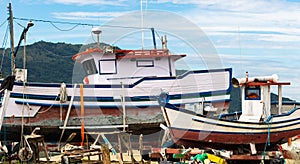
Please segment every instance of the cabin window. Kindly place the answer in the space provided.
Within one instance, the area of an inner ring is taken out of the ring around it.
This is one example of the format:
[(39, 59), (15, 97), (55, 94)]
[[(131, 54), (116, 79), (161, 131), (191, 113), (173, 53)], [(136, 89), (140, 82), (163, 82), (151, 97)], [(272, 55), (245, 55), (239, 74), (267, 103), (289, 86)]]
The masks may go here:
[(87, 75), (95, 74), (98, 73), (96, 67), (95, 63), (93, 59), (89, 59), (91, 60), (87, 60), (82, 63), (82, 65)]
[(99, 60), (99, 70), (100, 74), (116, 74), (117, 72), (116, 64), (116, 60), (114, 59), (107, 59), (105, 60)]
[(261, 98), (261, 92), (260, 87), (246, 87), (245, 90), (245, 99), (248, 100), (260, 100)]
[(136, 62), (136, 66), (139, 67), (154, 67), (154, 61), (152, 60), (137, 60)]

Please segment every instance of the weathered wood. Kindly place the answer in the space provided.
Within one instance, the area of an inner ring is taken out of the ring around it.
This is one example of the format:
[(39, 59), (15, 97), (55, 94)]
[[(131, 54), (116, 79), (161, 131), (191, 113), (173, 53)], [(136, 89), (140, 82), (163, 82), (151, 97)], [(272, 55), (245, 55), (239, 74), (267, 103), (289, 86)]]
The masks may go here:
[[(139, 139), (139, 148), (140, 156), (143, 157), (143, 134), (140, 134)], [(143, 160), (143, 158), (140, 159), (142, 160), (138, 163), (143, 164), (144, 163)]]
[(123, 162), (123, 155), (122, 152), (123, 154), (121, 141), (120, 134), (120, 132), (118, 135), (118, 142), (120, 155), (120, 158)]
[(110, 153), (110, 151), (107, 144), (103, 144), (101, 145), (102, 159), (104, 164), (111, 164)]
[(135, 164), (136, 162), (136, 161), (133, 156), (132, 146), (131, 142), (131, 138), (129, 134), (128, 136), (129, 150), (132, 164)]

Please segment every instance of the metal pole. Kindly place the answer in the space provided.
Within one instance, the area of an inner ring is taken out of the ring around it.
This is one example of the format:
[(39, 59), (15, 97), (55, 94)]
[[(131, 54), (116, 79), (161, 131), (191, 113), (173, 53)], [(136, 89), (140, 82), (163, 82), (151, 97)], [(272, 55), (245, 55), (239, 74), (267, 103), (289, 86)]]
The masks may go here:
[(152, 35), (153, 41), (154, 49), (156, 49), (156, 45), (155, 34), (154, 28), (151, 28)]

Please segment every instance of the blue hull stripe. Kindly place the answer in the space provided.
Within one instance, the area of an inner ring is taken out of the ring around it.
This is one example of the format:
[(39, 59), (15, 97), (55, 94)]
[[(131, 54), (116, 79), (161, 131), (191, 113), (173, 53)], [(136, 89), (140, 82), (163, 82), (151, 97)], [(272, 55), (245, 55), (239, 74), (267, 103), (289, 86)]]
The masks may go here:
[[(21, 100), (15, 100), (15, 103), (18, 104), (23, 104), (23, 103), (36, 106), (44, 106), (49, 107), (51, 106), (56, 107), (60, 107), (60, 106), (64, 107), (68, 107), (70, 105), (68, 104), (55, 104), (45, 103), (41, 103), (37, 101), (36, 102), (32, 102), (33, 100), (32, 101), (28, 100), (25, 101)], [(91, 105), (90, 104), (88, 105), (85, 104), (85, 107), (90, 108), (119, 108), (122, 106), (120, 105), (94, 105), (97, 103), (102, 103), (100, 102), (95, 102), (95, 104)], [(140, 108), (155, 107), (159, 107), (159, 105), (156, 105), (151, 103), (148, 105), (126, 105), (126, 107), (136, 107)], [(71, 106), (76, 107), (80, 107), (80, 104), (74, 104)], [(173, 104), (176, 106), (180, 106), (183, 104)], [(225, 103), (225, 101), (227, 102), (231, 100), (224, 100)], [(116, 101), (111, 101), (114, 102), (118, 102)]]
[[(197, 93), (180, 94), (170, 95), (170, 99), (173, 100), (180, 99), (197, 98), (202, 97), (206, 97), (229, 94), (224, 91), (217, 91), (213, 92)], [(49, 95), (41, 95), (29, 94), (25, 94), (24, 96), (26, 99), (30, 99), (49, 100), (59, 100), (59, 96)], [(112, 97), (99, 97), (85, 96), (84, 99), (85, 101), (89, 102), (97, 101), (108, 102), (112, 101), (110, 102), (121, 101)], [(125, 100), (128, 101), (154, 101), (158, 99), (158, 97), (156, 96), (136, 96), (132, 97), (125, 97)], [(13, 93), (12, 91), (11, 96), (13, 98), (23, 98), (23, 95), (22, 93)], [(80, 100), (80, 96), (75, 96), (74, 99), (75, 101), (79, 101)], [(72, 96), (68, 96), (68, 100), (70, 100)], [(210, 101), (205, 101), (208, 102)]]
[[(221, 69), (203, 70), (189, 71), (177, 77), (144, 77), (141, 79), (130, 85), (124, 85), (124, 88), (133, 88), (144, 81), (165, 80), (169, 80), (182, 79), (189, 75), (190, 74), (210, 73), (219, 72), (229, 72), (229, 78), (230, 80), (232, 77), (232, 69), (230, 68), (224, 68), (226, 69)], [(60, 87), (61, 84), (59, 83), (35, 83), (29, 82), (25, 84), (26, 86), (35, 87)], [(84, 88), (122, 88), (123, 86), (119, 84), (117, 85), (100, 85), (91, 84), (87, 85), (84, 85)], [(22, 82), (15, 82), (14, 85), (20, 86), (24, 86)], [(74, 86), (74, 84), (66, 84), (67, 88), (73, 88)], [(228, 89), (230, 93), (231, 88), (231, 83), (229, 79), (229, 86), (230, 86)], [(76, 87), (79, 88), (79, 86)]]
[[(16, 100), (15, 103), (18, 104), (23, 105), (21, 104), (26, 104), (34, 106), (54, 107), (69, 107), (69, 104), (53, 104), (47, 103), (31, 102), (24, 101), (20, 100)], [(109, 109), (113, 108), (117, 108), (122, 109), (122, 106), (120, 105), (98, 105), (94, 104), (90, 105), (84, 104), (85, 108), (109, 108)], [(126, 108), (140, 108), (155, 107), (159, 107), (159, 105), (155, 105), (151, 104), (152, 105), (135, 105), (137, 106), (131, 105), (126, 105)], [(80, 104), (73, 104), (72, 107), (79, 108), (80, 108)], [(181, 104), (174, 104), (179, 106)]]

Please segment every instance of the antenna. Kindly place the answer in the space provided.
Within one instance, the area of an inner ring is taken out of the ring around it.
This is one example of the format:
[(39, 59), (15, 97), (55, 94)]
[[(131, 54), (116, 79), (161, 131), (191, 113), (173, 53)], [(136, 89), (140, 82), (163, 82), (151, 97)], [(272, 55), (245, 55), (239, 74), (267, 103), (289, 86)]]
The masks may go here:
[[(143, 20), (143, 0), (141, 0), (141, 5), (140, 3), (141, 10), (140, 15), (141, 13), (141, 28), (143, 28), (144, 25)], [(142, 49), (144, 49), (144, 30), (142, 29)]]
[(100, 35), (102, 31), (101, 30), (99, 27), (95, 27), (97, 28), (93, 28), (92, 31), (93, 33), (97, 35), (97, 46), (100, 50)]

